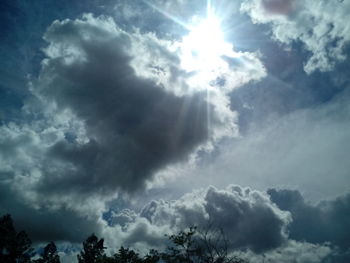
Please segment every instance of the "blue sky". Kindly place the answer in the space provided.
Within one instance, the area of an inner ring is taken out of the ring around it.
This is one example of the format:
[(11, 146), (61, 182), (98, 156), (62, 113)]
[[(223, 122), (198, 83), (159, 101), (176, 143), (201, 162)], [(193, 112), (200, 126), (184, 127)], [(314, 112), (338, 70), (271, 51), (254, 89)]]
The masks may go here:
[[(124, 0), (108, 1), (4, 1), (0, 5), (0, 214), (11, 213), (18, 227), (26, 230), (37, 244), (53, 240), (64, 246), (76, 245), (93, 232), (103, 236), (111, 250), (125, 244), (141, 251), (164, 243), (164, 234), (175, 232), (192, 224), (203, 226), (209, 221), (214, 221), (228, 231), (233, 245), (254, 263), (265, 257), (272, 262), (296, 262), (348, 262), (350, 242), (347, 227), (350, 222), (349, 175), (350, 110), (349, 105), (349, 51), (350, 31), (345, 19), (350, 7), (349, 1), (269, 0), (211, 1), (212, 15), (219, 20), (223, 35), (222, 46), (230, 48), (220, 50), (210, 35), (210, 23), (201, 40), (189, 46), (185, 40), (208, 16), (207, 1)], [(61, 251), (64, 262), (73, 262), (74, 254)], [(52, 232), (42, 231), (42, 225), (51, 226)], [(263, 243), (254, 233), (266, 236)]]

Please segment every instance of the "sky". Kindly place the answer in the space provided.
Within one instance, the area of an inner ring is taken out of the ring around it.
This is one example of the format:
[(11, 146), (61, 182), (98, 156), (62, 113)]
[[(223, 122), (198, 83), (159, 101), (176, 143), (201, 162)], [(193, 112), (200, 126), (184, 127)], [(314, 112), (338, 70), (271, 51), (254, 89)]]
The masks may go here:
[(166, 234), (175, 233), (192, 225), (205, 228), (210, 223), (225, 230), (235, 253), (254, 262), (342, 263), (350, 261), (350, 161), (350, 27), (347, 19), (350, 9), (349, 0), (171, 0), (88, 0), (84, 1), (22, 0), (2, 0), (0, 7), (0, 216), (10, 212), (18, 229), (25, 229), (36, 246), (54, 240), (58, 245), (63, 263), (74, 262), (80, 243), (92, 233), (104, 238), (111, 254), (121, 245), (133, 247), (141, 253), (151, 248), (165, 246)]

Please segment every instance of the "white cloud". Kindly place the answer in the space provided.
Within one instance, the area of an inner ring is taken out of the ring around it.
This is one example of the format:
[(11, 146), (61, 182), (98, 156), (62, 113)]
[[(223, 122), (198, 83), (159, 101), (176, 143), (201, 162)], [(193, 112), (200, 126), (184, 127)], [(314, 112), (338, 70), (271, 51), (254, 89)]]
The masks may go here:
[(316, 70), (324, 71), (328, 71), (333, 69), (336, 63), (343, 61), (346, 57), (344, 50), (350, 39), (350, 28), (347, 22), (347, 18), (350, 11), (350, 4), (348, 1), (326, 0), (315, 1), (311, 0), (290, 0), (286, 1), (276, 0), (244, 0), (240, 9), (244, 12), (248, 13), (251, 17), (254, 23), (265, 23), (271, 26), (273, 38), (283, 43), (288, 44), (295, 42), (303, 42), (304, 48), (312, 54), (305, 63), (304, 69), (307, 73), (311, 73)]
[(258, 255), (251, 253), (247, 253), (239, 254), (244, 258), (250, 261), (248, 262), (256, 263), (260, 262), (277, 263), (281, 262), (288, 263), (321, 263), (327, 256), (331, 254), (332, 251), (330, 247), (326, 245), (317, 245), (304, 242), (300, 242), (290, 241), (280, 248), (266, 253), (263, 255)]

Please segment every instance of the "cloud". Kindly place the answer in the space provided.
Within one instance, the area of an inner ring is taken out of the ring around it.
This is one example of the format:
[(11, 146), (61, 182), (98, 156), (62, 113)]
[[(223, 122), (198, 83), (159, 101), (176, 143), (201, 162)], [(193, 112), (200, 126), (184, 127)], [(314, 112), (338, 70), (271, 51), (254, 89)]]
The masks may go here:
[[(0, 183), (0, 216), (10, 212), (14, 221), (16, 229), (19, 231), (24, 230), (35, 243), (42, 242), (48, 242), (52, 240), (56, 241), (69, 241), (73, 243), (79, 243), (83, 241), (89, 233), (94, 232), (98, 234), (101, 233), (104, 224), (99, 218), (99, 210), (94, 205), (95, 213), (82, 213), (83, 208), (79, 211), (70, 207), (50, 202), (46, 202), (46, 204), (39, 207), (27, 196), (23, 196), (15, 190), (8, 184), (4, 184)], [(83, 207), (85, 205), (80, 203)]]
[(289, 263), (314, 263), (329, 262), (324, 260), (333, 252), (327, 245), (317, 245), (304, 242), (300, 242), (290, 241), (279, 248), (263, 254), (264, 255), (257, 255), (250, 252), (239, 255), (253, 263), (263, 262), (276, 263), (280, 262)]
[(350, 247), (350, 232), (348, 228), (348, 222), (350, 218), (350, 193), (339, 197), (334, 200), (323, 201), (315, 205), (307, 203), (301, 195), (299, 191), (295, 190), (281, 190), (271, 189), (267, 192), (271, 196), (271, 200), (282, 210), (291, 212), (293, 220), (289, 227), (288, 226), (290, 238), (299, 241), (306, 241), (312, 243), (323, 244), (321, 243), (329, 242), (345, 250)]
[[(155, 173), (174, 163), (186, 162), (199, 151), (206, 151), (223, 137), (237, 136), (236, 113), (230, 109), (227, 94), (216, 91), (211, 92), (210, 102), (205, 88), (193, 88), (188, 85), (188, 74), (179, 67), (178, 51), (173, 49), (170, 41), (163, 40), (151, 33), (140, 33), (137, 29), (128, 33), (119, 28), (111, 18), (103, 16), (97, 18), (90, 15), (84, 15), (81, 19), (54, 21), (43, 37), (48, 44), (44, 50), (46, 58), (42, 62), (42, 67), (38, 78), (30, 78), (28, 90), (30, 94), (24, 103), (20, 117), (13, 122), (5, 122), (0, 128), (0, 187), (9, 190), (3, 192), (2, 213), (12, 213), (19, 225), (27, 229), (35, 241), (54, 240), (81, 241), (88, 228), (100, 234), (103, 224), (99, 218), (105, 207), (105, 201), (112, 199), (121, 192), (134, 192), (143, 188)], [(51, 233), (40, 231), (40, 216), (44, 223), (54, 221)], [(62, 230), (61, 221), (68, 225), (76, 226), (81, 219), (82, 225), (70, 233)], [(116, 222), (128, 222), (130, 215), (123, 214), (115, 217)], [(242, 57), (262, 65), (254, 55), (247, 53)], [(260, 78), (252, 73), (252, 78), (246, 77), (242, 83)], [(237, 69), (238, 74), (245, 73), (243, 65), (241, 71)], [(55, 216), (63, 220), (54, 220)]]
[(262, 0), (262, 6), (267, 13), (274, 14), (281, 14), (286, 15), (290, 13), (292, 11), (294, 3), (297, 2), (294, 0)]
[[(175, 232), (193, 224), (206, 227), (211, 221), (224, 228), (234, 247), (241, 249), (254, 262), (320, 262), (328, 256), (346, 261), (348, 257), (344, 251), (349, 245), (344, 219), (348, 213), (349, 195), (311, 206), (296, 191), (270, 191), (271, 201), (266, 193), (236, 186), (222, 190), (212, 187), (190, 193), (174, 201), (152, 201), (139, 212), (132, 208), (111, 212), (111, 217), (104, 221), (101, 216), (108, 208), (106, 202), (123, 192), (132, 193), (143, 188), (159, 172), (196, 156), (199, 160), (214, 143), (222, 154), (212, 166), (212, 157), (203, 158), (207, 165), (184, 174), (178, 181), (165, 187), (175, 193), (179, 184), (182, 191), (214, 183), (220, 187), (229, 183), (240, 183), (263, 189), (273, 186), (290, 185), (303, 190), (314, 199), (332, 196), (346, 190), (348, 179), (348, 151), (344, 145), (348, 142), (349, 118), (348, 95), (345, 91), (329, 104), (301, 110), (251, 129), (247, 134), (230, 142), (221, 139), (238, 135), (237, 115), (228, 95), (235, 88), (264, 77), (266, 72), (258, 54), (239, 52), (239, 59), (225, 58), (230, 70), (208, 85), (193, 87), (188, 81), (195, 72), (187, 72), (180, 68), (181, 56), (176, 44), (186, 32), (171, 20), (139, 1), (133, 1), (131, 5), (119, 2), (108, 13), (115, 13), (116, 24), (110, 17), (85, 15), (78, 19), (67, 19), (53, 22), (44, 35), (47, 45), (38, 80), (32, 77), (21, 114), (16, 111), (16, 119), (9, 117), (7, 109), (3, 111), (6, 116), (0, 125), (0, 213), (11, 213), (18, 228), (26, 230), (35, 242), (44, 242), (49, 240), (80, 242), (93, 232), (106, 239), (107, 244), (112, 250), (123, 244), (143, 250), (166, 245), (164, 234)], [(287, 45), (300, 41), (311, 55), (305, 65), (305, 72), (332, 70), (339, 61), (345, 61), (344, 49), (350, 37), (345, 20), (349, 7), (347, 2), (321, 1), (316, 5), (313, 1), (245, 0), (241, 9), (252, 17), (253, 21), (271, 25), (273, 38)], [(184, 21), (193, 21), (206, 10), (200, 1), (152, 1), (171, 14), (184, 14)], [(221, 1), (221, 10), (231, 14), (229, 9), (241, 2)], [(32, 47), (24, 52), (33, 64)], [(209, 102), (206, 87), (212, 85), (220, 91), (209, 91)], [(43, 24), (39, 21), (35, 35), (41, 34)], [(21, 107), (21, 103), (9, 106), (5, 97), (6, 107)], [(291, 199), (289, 207), (283, 196)], [(68, 16), (75, 18), (76, 10)], [(249, 95), (255, 97), (263, 97), (255, 93)], [(346, 76), (340, 82), (346, 83)]]
[(241, 10), (250, 15), (254, 23), (261, 23), (271, 25), (272, 35), (274, 39), (285, 44), (289, 45), (295, 42), (301, 42), (310, 55), (304, 66), (304, 70), (308, 73), (314, 72), (315, 70), (326, 71), (332, 70), (336, 64), (346, 59), (346, 55), (344, 51), (348, 44), (350, 39), (350, 34), (346, 19), (350, 9), (350, 2), (333, 0), (329, 1), (325, 0), (315, 2), (311, 0), (304, 1), (254, 0), (245, 0), (241, 6)]
[[(63, 138), (47, 149), (47, 166), (43, 166), (40, 190), (50, 189), (51, 193), (56, 190), (89, 192), (98, 189), (105, 194), (118, 188), (130, 191), (142, 188), (146, 180), (150, 179), (153, 173), (169, 164), (185, 160), (200, 146), (215, 138), (235, 134), (235, 114), (221, 104), (207, 102), (207, 93), (200, 91), (177, 95), (165, 79), (163, 83), (155, 83), (147, 71), (154, 67), (150, 58), (163, 71), (162, 65), (172, 65), (167, 73), (174, 86), (177, 78), (182, 78), (180, 70), (176, 71), (176, 57), (154, 37), (128, 34), (117, 27), (110, 18), (86, 16), (81, 20), (55, 21), (44, 36), (49, 44), (45, 51), (48, 58), (44, 61), (38, 82), (34, 84), (33, 91), (48, 108), (52, 115), (70, 113), (69, 117), (82, 123), (84, 134), (83, 138), (71, 131), (73, 139)], [(221, 102), (226, 99), (218, 94), (217, 99)], [(208, 116), (210, 116), (211, 129), (209, 130)], [(177, 86), (186, 85), (184, 81)]]
[[(248, 259), (252, 262), (267, 262), (276, 263), (282, 261), (288, 263), (296, 262), (300, 263), (347, 262), (349, 245), (347, 225), (349, 211), (349, 194), (326, 201), (321, 201), (317, 205), (306, 202), (300, 193), (295, 190), (284, 189), (278, 190), (274, 189), (264, 192), (253, 190), (235, 185), (232, 185), (223, 190), (212, 187), (190, 192), (175, 200), (169, 201), (159, 200), (149, 202), (138, 214), (127, 210), (112, 215), (111, 219), (114, 223), (105, 229), (107, 244), (126, 244), (143, 252), (153, 247), (160, 249), (166, 246), (167, 240), (163, 235), (174, 233), (193, 225), (199, 226), (199, 230), (218, 227), (223, 229), (233, 253), (239, 257)], [(120, 221), (122, 215), (129, 219)]]
[[(163, 231), (177, 232), (193, 225), (203, 229), (212, 224), (214, 228), (218, 227), (222, 228), (232, 247), (236, 249), (243, 249), (247, 248), (259, 253), (281, 246), (286, 241), (287, 235), (285, 231), (285, 227), (289, 222), (289, 215), (281, 211), (272, 203), (264, 193), (237, 186), (231, 186), (224, 190), (219, 190), (213, 187), (202, 190), (194, 191), (175, 201), (153, 201), (146, 205), (139, 214), (140, 218), (147, 219), (147, 224), (142, 220), (141, 229), (149, 227), (161, 229), (160, 233), (169, 234)], [(129, 224), (128, 232), (132, 233), (141, 231), (140, 226), (136, 227), (134, 222)], [(140, 233), (148, 232), (144, 230)]]
[[(312, 205), (307, 203), (298, 191), (292, 190), (269, 190), (267, 193), (232, 185), (223, 190), (212, 187), (190, 192), (175, 200), (169, 201), (159, 200), (149, 202), (138, 214), (125, 210), (112, 215), (116, 220), (105, 230), (107, 244), (126, 244), (143, 252), (153, 247), (161, 249), (166, 246), (167, 240), (163, 235), (174, 233), (193, 225), (199, 226), (199, 230), (221, 227), (227, 238), (233, 253), (239, 257), (248, 259), (252, 262), (269, 262), (273, 263), (282, 262), (314, 263), (329, 262), (345, 262), (348, 257), (346, 250), (349, 245), (345, 242), (340, 246), (338, 240), (346, 240), (348, 232), (346, 228), (348, 209), (348, 195), (328, 201), (323, 201), (318, 205)], [(317, 239), (330, 231), (335, 233), (331, 238)], [(120, 221), (121, 215), (127, 215), (127, 220)], [(338, 235), (338, 231), (344, 230), (343, 235)], [(322, 211), (315, 216), (315, 210)], [(309, 238), (311, 233), (314, 238)]]
[[(344, 147), (349, 140), (349, 107), (348, 103), (349, 91), (345, 90), (327, 103), (309, 108), (298, 110), (280, 117), (268, 117), (263, 124), (251, 125), (247, 133), (226, 143), (220, 147), (220, 154), (207, 158), (206, 162), (196, 168), (184, 168), (181, 176), (187, 177), (188, 187), (202, 187), (206, 185), (213, 185), (219, 187), (232, 183), (247, 185), (256, 189), (263, 190), (273, 187), (277, 187), (297, 189), (305, 193), (307, 198), (316, 201), (334, 197), (349, 190), (348, 177), (348, 172), (350, 168), (347, 158), (349, 154), (348, 148)], [(175, 181), (172, 187), (177, 187)], [(183, 186), (177, 188), (181, 190)]]

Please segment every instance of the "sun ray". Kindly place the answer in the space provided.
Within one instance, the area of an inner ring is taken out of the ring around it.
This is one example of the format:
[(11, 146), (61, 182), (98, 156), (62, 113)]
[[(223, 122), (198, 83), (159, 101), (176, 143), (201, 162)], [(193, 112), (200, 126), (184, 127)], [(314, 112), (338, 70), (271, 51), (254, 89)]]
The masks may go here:
[[(163, 15), (167, 18), (181, 26), (188, 31), (178, 42), (181, 69), (188, 73), (186, 81), (190, 88), (195, 90), (206, 91), (206, 96), (205, 100), (207, 115), (207, 125), (208, 137), (211, 132), (211, 118), (210, 113), (212, 105), (213, 95), (216, 89), (221, 89), (223, 85), (217, 84), (219, 79), (224, 79), (230, 75), (231, 69), (227, 58), (236, 58), (240, 55), (234, 51), (231, 43), (226, 42), (225, 37), (225, 32), (222, 28), (224, 17), (220, 16), (217, 6), (213, 5), (212, 0), (207, 0), (203, 17), (192, 17), (191, 22), (187, 22), (154, 4), (149, 0), (143, 0), (148, 6)], [(180, 131), (182, 119), (188, 105), (183, 105), (183, 112), (180, 114), (178, 122)]]
[(190, 26), (177, 17), (162, 9), (146, 0), (143, 0), (143, 2), (158, 12), (174, 22), (180, 25), (184, 28), (188, 30), (190, 30)]

